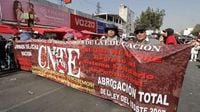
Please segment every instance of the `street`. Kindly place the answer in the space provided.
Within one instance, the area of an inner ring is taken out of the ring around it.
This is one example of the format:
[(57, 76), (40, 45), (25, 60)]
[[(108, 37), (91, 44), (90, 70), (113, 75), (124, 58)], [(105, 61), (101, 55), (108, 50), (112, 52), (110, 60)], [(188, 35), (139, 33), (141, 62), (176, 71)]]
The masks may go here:
[[(85, 93), (79, 91), (74, 89), (41, 77), (35, 75), (29, 72), (21, 71), (10, 73), (3, 76), (1, 73), (0, 84), (0, 112), (128, 112), (131, 111), (116, 104), (111, 101), (96, 97), (92, 95)], [(200, 106), (199, 108), (200, 102), (200, 75), (200, 62), (189, 62), (186, 73), (184, 81), (181, 95), (178, 108), (178, 112), (200, 112)]]

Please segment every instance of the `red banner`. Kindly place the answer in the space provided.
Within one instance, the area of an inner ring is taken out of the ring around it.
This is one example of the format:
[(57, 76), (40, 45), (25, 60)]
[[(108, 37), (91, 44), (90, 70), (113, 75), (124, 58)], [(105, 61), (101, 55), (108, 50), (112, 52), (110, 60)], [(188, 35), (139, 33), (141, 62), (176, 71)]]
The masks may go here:
[(23, 70), (29, 71), (33, 70), (31, 69), (32, 65), (32, 60), (31, 62), (32, 58), (32, 49), (35, 47), (33, 46), (32, 45), (33, 42), (31, 41), (19, 41), (16, 43), (14, 43), (14, 48), (15, 56), (17, 63), (18, 64), (20, 69)]
[(114, 102), (126, 107), (130, 108), (135, 112), (176, 112), (185, 72), (190, 53), (190, 46), (188, 45), (167, 46), (149, 45), (143, 45), (123, 42), (119, 43), (115, 41), (111, 42), (105, 41), (74, 41), (68, 43), (52, 41), (34, 41), (33, 48), (38, 48), (32, 50), (32, 72), (63, 84), (77, 89), (103, 98), (113, 100)]
[[(56, 6), (46, 2), (39, 2), (31, 1), (32, 5), (33, 5), (33, 9), (35, 13), (35, 17), (38, 17), (36, 18), (35, 19), (35, 23), (41, 25), (53, 26), (57, 26), (62, 27), (60, 26), (65, 26), (69, 27), (70, 26), (69, 21), (70, 23), (70, 14), (65, 11), (61, 9), (59, 9)], [(18, 15), (18, 19), (22, 19), (19, 21), (24, 22), (25, 22), (24, 18), (28, 18), (27, 15), (28, 17), (27, 13), (30, 7), (29, 4), (28, 0), (17, 0), (20, 2), (17, 4), (21, 4), (22, 8), (22, 11), (17, 10), (19, 9), (14, 10), (14, 1), (16, 0), (0, 0), (1, 11), (2, 13), (2, 17), (1, 17), (3, 21), (12, 21), (16, 22), (15, 14), (17, 15), (16, 13), (19, 12)]]
[(70, 16), (71, 20), (70, 18), (71, 23), (70, 21), (71, 25), (71, 29), (72, 28), (79, 31), (86, 30), (93, 32), (96, 32), (96, 20), (91, 19), (76, 15), (72, 14)]

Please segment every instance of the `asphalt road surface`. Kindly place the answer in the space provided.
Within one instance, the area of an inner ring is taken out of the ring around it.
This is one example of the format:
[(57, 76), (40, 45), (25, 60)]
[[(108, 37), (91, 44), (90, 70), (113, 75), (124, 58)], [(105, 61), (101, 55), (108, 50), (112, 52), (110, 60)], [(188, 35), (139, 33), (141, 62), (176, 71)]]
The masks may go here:
[[(79, 91), (74, 89), (41, 77), (35, 75), (29, 72), (21, 71), (5, 74), (5, 72), (3, 78), (1, 73), (0, 82), (0, 112), (131, 112), (129, 110), (116, 104), (109, 100), (107, 100), (85, 93)], [(183, 85), (183, 87), (179, 103), (178, 112), (200, 112), (200, 62), (190, 62), (188, 65)]]

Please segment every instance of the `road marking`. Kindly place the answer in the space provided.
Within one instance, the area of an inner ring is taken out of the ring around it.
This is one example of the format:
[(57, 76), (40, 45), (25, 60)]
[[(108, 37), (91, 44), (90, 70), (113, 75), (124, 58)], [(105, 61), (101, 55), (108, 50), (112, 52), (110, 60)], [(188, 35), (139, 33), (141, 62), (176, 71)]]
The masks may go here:
[(57, 91), (65, 87), (66, 86), (62, 86), (62, 87), (57, 88), (42, 94), (38, 96), (32, 98), (28, 100), (22, 102), (18, 104), (14, 105), (7, 109), (1, 110), (0, 111), (1, 112), (7, 112), (13, 109), (21, 106), (28, 103), (38, 99), (42, 97)]

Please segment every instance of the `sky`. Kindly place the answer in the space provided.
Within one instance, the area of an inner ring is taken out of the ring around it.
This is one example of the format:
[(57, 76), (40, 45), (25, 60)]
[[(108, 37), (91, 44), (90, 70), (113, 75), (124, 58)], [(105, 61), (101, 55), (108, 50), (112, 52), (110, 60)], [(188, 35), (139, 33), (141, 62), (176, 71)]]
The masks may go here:
[[(135, 14), (134, 19), (140, 15), (142, 11), (144, 11), (149, 7), (150, 7), (156, 10), (157, 9), (164, 9), (166, 14), (164, 18), (163, 24), (161, 28), (161, 29), (170, 28), (168, 27), (175, 29), (175, 31), (179, 32), (187, 28), (193, 27), (197, 24), (200, 24), (200, 0), (72, 0), (72, 3), (66, 5), (67, 7), (81, 11), (86, 13), (91, 14), (95, 13), (97, 8), (96, 9), (97, 2), (99, 2), (101, 7), (100, 11), (103, 13), (111, 13), (118, 14), (118, 12), (120, 4), (123, 4), (128, 6)], [(56, 3), (60, 3), (60, 0), (47, 0)]]

